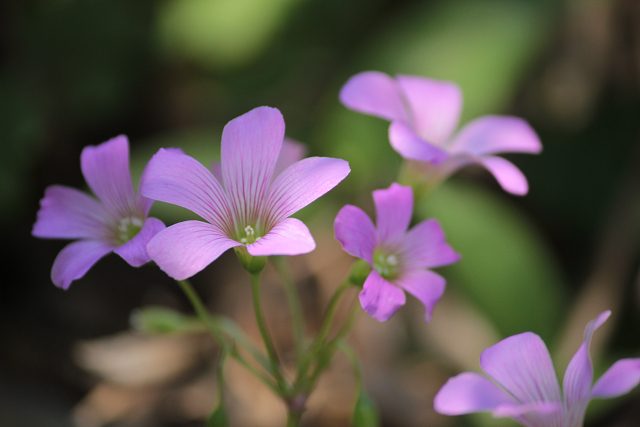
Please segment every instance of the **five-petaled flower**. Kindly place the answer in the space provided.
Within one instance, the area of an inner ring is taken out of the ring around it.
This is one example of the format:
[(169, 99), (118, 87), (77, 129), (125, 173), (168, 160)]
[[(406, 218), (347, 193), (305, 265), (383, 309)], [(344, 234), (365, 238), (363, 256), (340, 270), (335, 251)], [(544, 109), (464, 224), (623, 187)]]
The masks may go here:
[(368, 262), (374, 268), (365, 281), (360, 297), (361, 306), (370, 315), (380, 321), (387, 321), (405, 301), (404, 289), (419, 299), (425, 305), (425, 320), (429, 322), (434, 307), (444, 292), (446, 281), (441, 276), (427, 269), (457, 262), (461, 257), (446, 243), (444, 234), (436, 219), (425, 220), (407, 231), (413, 211), (413, 193), (411, 188), (394, 183), (387, 189), (373, 191), (373, 198), (376, 206), (377, 228), (366, 214), (359, 208), (349, 205), (342, 208), (338, 214), (334, 223), (335, 235), (345, 251)]
[(134, 267), (141, 266), (150, 260), (145, 248), (149, 240), (165, 226), (159, 219), (146, 218), (153, 201), (134, 192), (129, 167), (129, 144), (126, 136), (122, 135), (96, 146), (89, 146), (84, 148), (81, 154), (81, 166), (82, 172), (90, 188), (99, 200), (73, 188), (57, 185), (46, 188), (32, 233), (35, 237), (46, 238), (81, 239), (66, 246), (55, 259), (51, 275), (53, 283), (57, 286), (67, 289), (72, 281), (81, 278), (103, 256), (113, 251)]
[(507, 338), (483, 351), (479, 363), (491, 380), (475, 372), (462, 373), (448, 380), (435, 397), (434, 407), (437, 412), (447, 415), (457, 415), (485, 411), (491, 411), (495, 417), (509, 417), (527, 427), (582, 427), (586, 408), (591, 398), (611, 398), (627, 393), (640, 382), (640, 358), (622, 359), (613, 364), (592, 387), (593, 371), (588, 348), (594, 331), (607, 320), (611, 313), (605, 310), (587, 325), (583, 343), (568, 365), (563, 382), (564, 395), (562, 396), (555, 370), (546, 346), (538, 335), (527, 332)]
[(259, 107), (229, 122), (223, 130), (221, 149), (221, 184), (209, 170), (194, 159), (177, 151), (161, 149), (151, 160), (141, 180), (141, 191), (147, 197), (187, 208), (207, 221), (185, 221), (169, 227), (156, 235), (146, 247), (151, 257), (170, 277), (181, 280), (196, 274), (230, 248), (238, 248), (254, 257), (274, 255), (298, 255), (315, 250), (315, 242), (304, 222), (288, 217), (326, 193), (346, 177), (350, 170), (347, 162), (340, 159), (316, 157), (306, 158), (291, 165), (272, 180), (283, 141), (285, 124), (280, 112), (275, 108)]
[(542, 148), (539, 138), (527, 122), (519, 118), (508, 116), (483, 116), (467, 124), (456, 135), (451, 137), (458, 124), (462, 105), (462, 92), (455, 83), (416, 76), (399, 75), (394, 79), (382, 72), (370, 71), (358, 74), (350, 78), (340, 91), (340, 99), (343, 104), (353, 110), (383, 118), (392, 122), (389, 129), (389, 137), (392, 147), (405, 158), (430, 163), (417, 165), (423, 172), (428, 174), (430, 179), (439, 180), (470, 164), (479, 164), (491, 172), (503, 189), (513, 194), (522, 195), (528, 192), (528, 184), (526, 178), (518, 168), (510, 162), (493, 154), (505, 152), (539, 153)]

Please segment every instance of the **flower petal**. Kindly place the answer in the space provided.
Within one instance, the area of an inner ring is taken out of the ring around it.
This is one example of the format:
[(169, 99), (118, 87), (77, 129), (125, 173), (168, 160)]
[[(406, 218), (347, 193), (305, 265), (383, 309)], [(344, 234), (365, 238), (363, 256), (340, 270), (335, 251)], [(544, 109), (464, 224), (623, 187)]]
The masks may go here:
[[(562, 402), (532, 402), (523, 404), (515, 404), (509, 403), (498, 405), (492, 413), (494, 417), (498, 418), (507, 417), (512, 418), (524, 425), (556, 427), (563, 427), (562, 418)], [(553, 416), (548, 415), (553, 414)]]
[(423, 139), (436, 146), (444, 147), (457, 127), (462, 107), (462, 93), (458, 85), (452, 82), (435, 80), (417, 76), (397, 75), (396, 79), (411, 107), (416, 130)]
[(539, 336), (530, 332), (520, 334), (509, 337), (486, 349), (481, 355), (480, 364), (484, 371), (508, 392), (512, 394), (517, 400), (523, 403), (542, 402), (557, 402), (561, 400), (558, 381), (547, 347)]
[(492, 410), (498, 406), (504, 404), (514, 404), (515, 401), (489, 380), (480, 374), (473, 372), (464, 372), (449, 379), (438, 392), (434, 399), (434, 408), (436, 412), (445, 415), (459, 415)]
[(97, 240), (81, 240), (72, 243), (63, 248), (56, 258), (53, 264), (51, 275), (52, 280), (55, 285), (64, 289), (68, 289), (72, 281), (83, 277), (90, 268), (100, 259), (112, 251), (113, 247)]
[(222, 174), (224, 182), (224, 187), (234, 211), (237, 225), (242, 228), (248, 225), (254, 225), (261, 211), (273, 174), (284, 136), (285, 124), (282, 115), (277, 109), (268, 107), (258, 107), (230, 121), (225, 127), (222, 134), (221, 151)]
[(160, 149), (153, 157), (148, 164), (141, 179), (141, 193), (148, 198), (174, 204), (189, 209), (214, 225), (219, 229), (230, 232), (233, 226), (231, 210), (221, 185), (205, 167), (193, 158), (175, 150)]
[(575, 422), (581, 423), (587, 406), (590, 399), (590, 393), (593, 377), (593, 369), (590, 358), (589, 352), (589, 348), (592, 336), (596, 329), (602, 325), (610, 315), (611, 311), (607, 310), (599, 315), (587, 325), (583, 343), (571, 360), (566, 370), (563, 382), (564, 397), (567, 410), (567, 417)]
[(293, 218), (287, 218), (275, 226), (264, 236), (254, 243), (247, 246), (247, 250), (251, 256), (287, 255), (297, 255), (309, 253), (315, 249), (316, 245), (314, 240), (305, 224), (300, 220)]
[(424, 305), (425, 321), (429, 323), (434, 308), (436, 304), (442, 296), (445, 290), (446, 282), (444, 278), (432, 271), (420, 269), (407, 272), (395, 280), (396, 284), (420, 300)]
[(525, 120), (510, 116), (483, 116), (465, 125), (457, 135), (450, 146), (450, 152), (468, 152), (478, 156), (506, 152), (518, 152), (536, 154), (540, 153), (542, 149), (541, 143), (536, 133)]
[(216, 259), (224, 252), (233, 247), (241, 245), (241, 243), (229, 238), (213, 225), (197, 221), (186, 221), (171, 226), (155, 235), (149, 242), (147, 246), (147, 251), (151, 259), (157, 263), (160, 268), (173, 278), (177, 280), (183, 280), (192, 276), (199, 272)]
[(408, 112), (397, 82), (389, 76), (383, 73), (375, 71), (369, 71), (354, 75), (347, 81), (340, 91), (339, 98), (342, 103), (348, 108), (356, 111), (386, 119), (390, 121), (401, 120), (408, 122), (410, 120)]
[(277, 177), (269, 190), (263, 219), (268, 227), (272, 227), (317, 199), (333, 188), (349, 174), (350, 170), (348, 163), (341, 159), (318, 157), (312, 157), (301, 160), (290, 166)]
[[(141, 186), (142, 188), (142, 181), (141, 179), (138, 185), (137, 202), (138, 206), (140, 206), (142, 210), (144, 218), (146, 218), (153, 204), (154, 200), (146, 197), (142, 195)], [(179, 148), (171, 147), (164, 149), (169, 152), (173, 152), (179, 154), (184, 154), (183, 150)], [(145, 175), (149, 162), (148, 162), (143, 171), (141, 176)]]
[(273, 177), (275, 178), (287, 168), (305, 157), (307, 150), (306, 146), (292, 139), (285, 136), (274, 168)]
[(81, 166), (82, 172), (90, 188), (103, 204), (108, 211), (120, 218), (126, 217), (136, 213), (142, 215), (140, 208), (137, 204), (137, 199), (133, 188), (129, 166), (129, 144), (126, 136), (121, 135), (96, 146), (86, 146), (81, 153)]
[(526, 178), (524, 175), (515, 165), (503, 158), (494, 156), (489, 156), (480, 158), (479, 161), (485, 168), (491, 172), (503, 189), (508, 192), (515, 195), (525, 195), (528, 191), (528, 183)]
[(632, 359), (621, 359), (614, 363), (598, 380), (593, 387), (590, 394), (590, 398), (613, 398), (627, 393), (640, 383), (640, 358), (634, 358)]
[(445, 240), (445, 235), (438, 221), (434, 219), (429, 219), (418, 224), (406, 233), (402, 247), (402, 259), (413, 268), (429, 268), (442, 266), (454, 263), (459, 261), (461, 257)]
[(341, 243), (342, 247), (347, 253), (365, 260), (371, 264), (373, 263), (372, 257), (376, 242), (376, 230), (371, 220), (360, 208), (350, 205), (345, 205), (339, 212), (334, 222), (335, 237)]
[(110, 216), (96, 199), (76, 189), (63, 186), (55, 185), (47, 188), (44, 197), (40, 202), (40, 209), (37, 215), (37, 220), (33, 227), (32, 235), (41, 238), (61, 238), (76, 239), (80, 238), (103, 239), (108, 238), (109, 230)]
[(442, 149), (430, 143), (418, 136), (415, 132), (406, 122), (400, 121), (393, 121), (389, 128), (389, 138), (392, 148), (400, 154), (403, 158), (429, 162), (435, 164), (439, 164), (447, 158), (448, 153)]
[(377, 240), (379, 244), (385, 245), (386, 244), (394, 246), (400, 244), (409, 225), (413, 211), (413, 191), (410, 187), (401, 185), (393, 182), (388, 189), (377, 190), (373, 191), (373, 197), (376, 209)]
[(132, 239), (120, 246), (115, 248), (114, 252), (120, 256), (133, 267), (138, 267), (150, 261), (150, 258), (146, 250), (146, 246), (150, 239), (156, 235), (159, 232), (166, 228), (163, 222), (155, 218), (147, 218), (144, 223), (142, 229)]
[(406, 299), (403, 291), (397, 286), (383, 279), (376, 271), (372, 271), (367, 278), (363, 287), (363, 291), (360, 292), (359, 297), (363, 309), (372, 317), (380, 321), (386, 321), (396, 312), (398, 308), (405, 304)]

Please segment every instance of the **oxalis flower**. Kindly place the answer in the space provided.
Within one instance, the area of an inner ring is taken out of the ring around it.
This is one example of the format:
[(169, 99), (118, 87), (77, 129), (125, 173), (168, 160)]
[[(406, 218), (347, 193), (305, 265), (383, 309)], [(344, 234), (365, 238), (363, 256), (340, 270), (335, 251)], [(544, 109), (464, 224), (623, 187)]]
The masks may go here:
[(103, 256), (113, 251), (134, 267), (141, 266), (150, 260), (145, 248), (147, 243), (156, 233), (165, 228), (164, 224), (158, 219), (146, 217), (154, 201), (134, 193), (129, 166), (129, 144), (126, 136), (122, 135), (96, 146), (89, 146), (84, 148), (81, 154), (81, 166), (82, 172), (90, 188), (98, 199), (76, 189), (64, 186), (56, 185), (47, 188), (31, 234), (43, 238), (81, 239), (66, 246), (55, 259), (51, 275), (53, 283), (57, 286), (67, 289), (72, 281), (81, 278)]
[(221, 146), (221, 183), (209, 170), (194, 159), (175, 150), (160, 150), (151, 160), (142, 178), (141, 191), (147, 197), (181, 206), (194, 212), (207, 221), (187, 221), (176, 224), (159, 233), (149, 242), (147, 249), (152, 259), (171, 277), (181, 280), (196, 274), (230, 248), (235, 248), (244, 266), (250, 270), (252, 257), (262, 257), (272, 255), (298, 255), (315, 250), (315, 243), (307, 227), (300, 220), (288, 217), (326, 193), (347, 176), (350, 170), (347, 162), (339, 159), (316, 157), (306, 158), (291, 165), (272, 180), (283, 141), (285, 127), (283, 117), (276, 108), (259, 107), (229, 122), (223, 130)]
[(413, 211), (413, 193), (411, 188), (394, 183), (388, 189), (373, 191), (373, 197), (376, 209), (377, 229), (370, 218), (359, 208), (349, 205), (342, 208), (338, 214), (334, 223), (335, 235), (345, 251), (368, 262), (373, 268), (363, 285), (363, 290), (359, 295), (362, 308), (374, 318), (380, 321), (387, 321), (405, 302), (405, 290), (419, 299), (425, 305), (425, 320), (429, 322), (434, 306), (443, 294), (446, 284), (445, 279), (426, 268), (442, 266), (456, 262), (461, 258), (445, 241), (444, 233), (436, 220), (432, 219), (424, 221), (407, 231)]
[(452, 136), (458, 124), (462, 105), (462, 92), (455, 83), (416, 76), (399, 75), (394, 79), (382, 72), (371, 71), (358, 74), (350, 78), (340, 91), (340, 100), (345, 106), (353, 110), (392, 121), (389, 130), (389, 137), (392, 147), (406, 159), (430, 163), (414, 165), (431, 179), (438, 181), (469, 164), (478, 164), (490, 171), (505, 191), (521, 196), (528, 192), (528, 183), (521, 171), (510, 162), (493, 154), (505, 152), (539, 153), (542, 148), (539, 138), (527, 122), (519, 118), (508, 116), (483, 116), (467, 124), (456, 135)]
[(619, 360), (610, 367), (592, 387), (593, 371), (589, 353), (589, 347), (593, 332), (606, 321), (612, 312), (606, 310), (588, 324), (585, 331), (584, 341), (570, 362), (564, 376), (562, 395), (550, 355), (544, 343), (538, 335), (528, 332), (506, 338), (483, 352), (480, 359), (480, 365), (490, 379), (473, 372), (462, 373), (448, 380), (435, 397), (434, 407), (437, 412), (447, 415), (457, 415), (485, 411), (493, 412), (494, 417), (509, 417), (526, 427), (582, 427), (586, 408), (591, 398), (611, 398), (627, 393), (640, 382), (640, 358)]

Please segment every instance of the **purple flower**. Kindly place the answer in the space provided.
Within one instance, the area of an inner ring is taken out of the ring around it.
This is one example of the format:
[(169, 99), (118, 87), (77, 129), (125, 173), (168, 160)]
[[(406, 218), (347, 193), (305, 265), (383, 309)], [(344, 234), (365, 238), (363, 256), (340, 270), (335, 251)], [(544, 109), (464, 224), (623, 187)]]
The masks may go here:
[(81, 278), (103, 256), (113, 251), (134, 267), (141, 266), (150, 260), (145, 248), (149, 240), (165, 226), (159, 219), (146, 218), (153, 201), (135, 193), (133, 188), (129, 166), (129, 144), (126, 136), (122, 135), (96, 146), (89, 146), (84, 148), (81, 154), (81, 166), (82, 172), (90, 188), (99, 200), (71, 187), (55, 185), (47, 188), (31, 234), (43, 238), (81, 239), (66, 246), (55, 259), (51, 275), (53, 283), (57, 286), (67, 289), (72, 281)]
[(436, 220), (432, 219), (424, 221), (407, 231), (413, 211), (413, 193), (410, 187), (405, 187), (394, 182), (387, 190), (374, 190), (373, 197), (376, 206), (377, 228), (363, 211), (355, 206), (347, 205), (339, 212), (334, 223), (335, 235), (345, 251), (368, 262), (374, 268), (365, 281), (360, 297), (361, 306), (370, 315), (380, 321), (387, 321), (401, 305), (405, 305), (405, 296), (403, 289), (418, 298), (425, 305), (425, 320), (429, 322), (434, 306), (443, 294), (446, 282), (443, 277), (425, 268), (438, 267), (456, 262), (461, 258), (445, 241), (444, 233)]
[(350, 170), (347, 162), (339, 159), (315, 157), (304, 159), (289, 166), (272, 181), (284, 137), (284, 120), (277, 108), (259, 107), (229, 122), (223, 130), (221, 152), (221, 184), (211, 171), (192, 158), (179, 152), (161, 149), (151, 160), (142, 178), (141, 191), (147, 197), (181, 206), (194, 212), (207, 221), (187, 221), (173, 225), (157, 235), (149, 242), (147, 249), (152, 259), (171, 277), (181, 280), (196, 274), (230, 248), (242, 247), (250, 256), (293, 255), (307, 253), (315, 249), (315, 243), (307, 227), (300, 220), (288, 217), (326, 193), (346, 177)]
[(491, 172), (505, 191), (523, 196), (528, 190), (527, 180), (520, 170), (510, 162), (493, 154), (504, 152), (540, 153), (542, 147), (538, 137), (525, 120), (509, 116), (483, 116), (469, 123), (452, 137), (459, 120), (462, 104), (462, 93), (455, 83), (416, 76), (399, 75), (394, 79), (381, 72), (370, 71), (358, 74), (350, 78), (340, 91), (340, 99), (343, 104), (353, 110), (383, 118), (392, 122), (388, 132), (392, 147), (405, 158), (430, 163), (427, 173), (434, 179), (441, 179), (470, 164), (479, 164)]
[(563, 382), (564, 396), (562, 396), (557, 377), (548, 351), (544, 343), (538, 335), (528, 332), (506, 338), (483, 352), (480, 359), (480, 365), (490, 379), (474, 372), (462, 373), (448, 380), (435, 397), (434, 407), (437, 412), (447, 415), (456, 415), (487, 411), (493, 412), (494, 417), (509, 417), (527, 427), (582, 427), (586, 408), (591, 398), (611, 398), (627, 393), (640, 382), (640, 358), (619, 360), (610, 367), (592, 387), (593, 371), (589, 353), (589, 346), (593, 332), (608, 319), (612, 312), (606, 310), (588, 324), (585, 331), (584, 341), (568, 365)]

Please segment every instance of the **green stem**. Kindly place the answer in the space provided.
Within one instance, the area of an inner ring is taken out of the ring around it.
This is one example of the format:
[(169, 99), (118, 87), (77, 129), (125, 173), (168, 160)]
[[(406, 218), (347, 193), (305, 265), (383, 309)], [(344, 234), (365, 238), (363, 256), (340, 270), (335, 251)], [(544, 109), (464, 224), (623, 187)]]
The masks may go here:
[(280, 256), (275, 256), (271, 258), (283, 281), (286, 296), (291, 315), (291, 320), (295, 346), (295, 362), (299, 363), (303, 354), (304, 348), (304, 319), (300, 296), (295, 283), (292, 279), (290, 274), (284, 257)]
[(286, 384), (280, 368), (280, 364), (275, 347), (269, 333), (262, 311), (260, 299), (260, 273), (253, 273), (251, 276), (252, 292), (254, 308), (257, 323), (264, 343), (267, 351), (271, 367), (271, 372), (274, 376), (280, 390), (278, 394), (283, 397), (287, 390)]
[(336, 314), (339, 301), (345, 290), (351, 286), (350, 281), (344, 281), (338, 288), (333, 295), (327, 307), (323, 323), (317, 336), (309, 352), (299, 365), (297, 374), (296, 389), (303, 389), (308, 392), (312, 389), (315, 381), (307, 382), (307, 372), (312, 362), (317, 359), (317, 366), (322, 364), (321, 359), (324, 353), (323, 348), (332, 325)]
[[(221, 347), (225, 351), (243, 366), (277, 394), (279, 394), (278, 388), (274, 385), (270, 379), (260, 372), (252, 365), (240, 354), (235, 346), (226, 341), (222, 333), (224, 329), (223, 322), (217, 322), (210, 314), (189, 281), (185, 280), (176, 281), (189, 300), (201, 322), (205, 325), (213, 337)], [(253, 346), (250, 344), (248, 339), (242, 339), (245, 345), (248, 345), (248, 350), (259, 363), (262, 357), (256, 349), (252, 351)], [(230, 335), (237, 340), (238, 333)]]
[(290, 411), (288, 412), (286, 427), (297, 427), (300, 425), (301, 413)]

